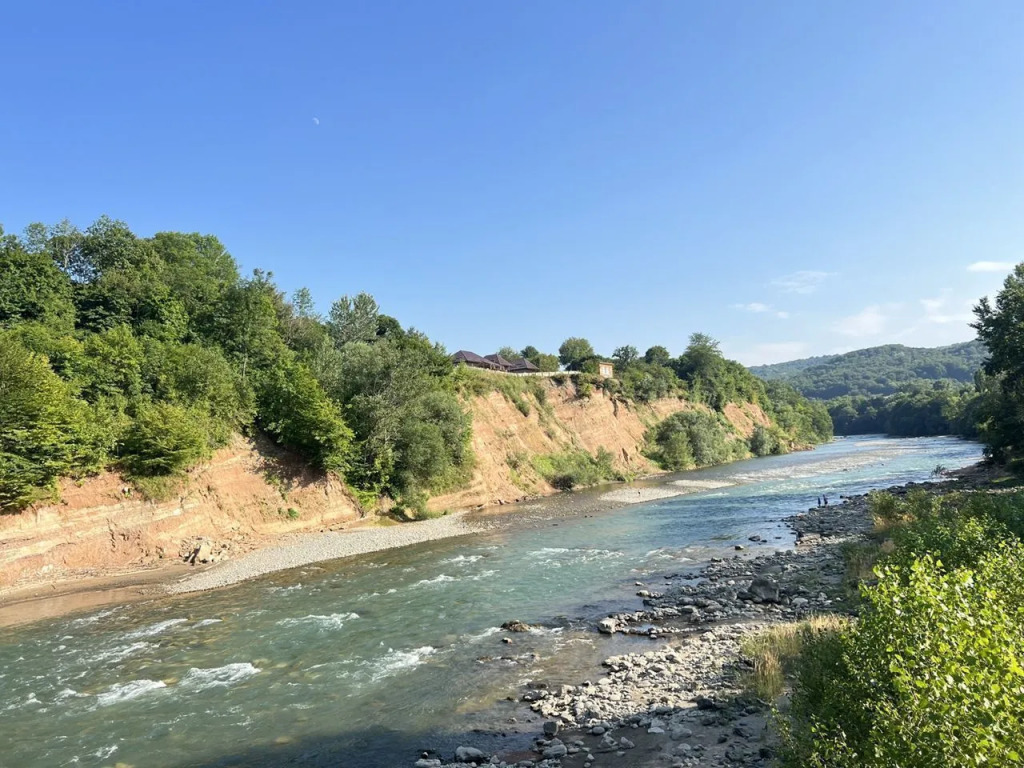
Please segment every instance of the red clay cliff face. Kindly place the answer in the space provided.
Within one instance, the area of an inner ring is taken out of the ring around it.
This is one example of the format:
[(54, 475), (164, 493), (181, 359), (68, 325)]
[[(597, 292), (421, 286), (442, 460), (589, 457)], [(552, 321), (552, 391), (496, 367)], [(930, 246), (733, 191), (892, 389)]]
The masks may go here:
[[(465, 489), (433, 498), (428, 506), (433, 510), (456, 509), (483, 504), (494, 504), (530, 495), (553, 493), (554, 489), (534, 471), (529, 460), (531, 456), (581, 448), (592, 455), (602, 448), (612, 453), (619, 469), (632, 474), (640, 475), (654, 473), (659, 469), (642, 454), (647, 429), (675, 412), (703, 407), (677, 398), (666, 398), (649, 404), (627, 403), (596, 389), (590, 397), (580, 397), (571, 381), (560, 387), (551, 380), (545, 382), (547, 411), (530, 395), (523, 395), (531, 406), (529, 415), (525, 417), (513, 403), (497, 392), (474, 398), (469, 404), (473, 417), (472, 445), (477, 461), (472, 480)], [(751, 404), (730, 404), (724, 413), (740, 435), (750, 437), (756, 424), (769, 425), (769, 420), (759, 406)]]
[(178, 558), (183, 542), (200, 537), (211, 540), (217, 552), (222, 546), (236, 551), (252, 548), (268, 537), (287, 532), (317, 529), (357, 519), (360, 512), (342, 483), (304, 469), (266, 444), (238, 438), (231, 446), (217, 451), (210, 461), (189, 472), (188, 480), (174, 498), (157, 504), (122, 492), (128, 486), (118, 475), (108, 472), (80, 483), (61, 482), (60, 503), (39, 505), (18, 515), (0, 517), (0, 588), (40, 580), (56, 580), (139, 568)]

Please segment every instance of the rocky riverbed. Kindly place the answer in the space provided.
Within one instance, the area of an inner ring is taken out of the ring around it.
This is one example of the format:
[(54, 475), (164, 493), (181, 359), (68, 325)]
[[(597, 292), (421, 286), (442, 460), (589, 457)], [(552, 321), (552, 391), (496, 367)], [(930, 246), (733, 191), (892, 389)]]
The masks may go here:
[[(852, 613), (855, 609), (852, 584), (846, 583), (842, 544), (862, 539), (872, 528), (866, 496), (847, 498), (841, 505), (812, 509), (787, 519), (797, 538), (793, 549), (752, 556), (749, 548), (739, 547), (732, 558), (714, 558), (699, 574), (664, 574), (659, 582), (636, 582), (644, 610), (613, 615), (600, 621), (596, 630), (602, 634), (624, 633), (651, 637), (654, 646), (651, 651), (615, 656), (604, 660), (605, 675), (573, 685), (552, 686), (533, 680), (518, 696), (544, 726), (536, 736), (532, 755), (510, 752), (491, 754), (467, 744), (448, 756), (424, 752), (414, 768), (461, 768), (483, 764), (532, 768), (619, 766), (623, 768), (709, 766), (768, 766), (776, 748), (768, 723), (770, 706), (744, 689), (751, 662), (741, 652), (742, 639), (776, 624), (797, 621), (819, 613)], [(983, 481), (976, 472), (968, 472), (956, 484), (969, 487)], [(951, 487), (943, 482), (909, 485), (928, 490)], [(895, 494), (907, 493), (908, 486), (888, 489)], [(767, 543), (753, 539), (751, 547)]]

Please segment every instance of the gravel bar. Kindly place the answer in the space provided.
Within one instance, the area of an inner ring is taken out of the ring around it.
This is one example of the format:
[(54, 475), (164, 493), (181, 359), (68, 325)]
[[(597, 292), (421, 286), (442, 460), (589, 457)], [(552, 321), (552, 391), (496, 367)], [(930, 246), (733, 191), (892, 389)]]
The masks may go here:
[(646, 502), (683, 495), (686, 491), (665, 487), (645, 487), (641, 488), (623, 488), (608, 492), (601, 495), (601, 500), (632, 504)]
[(330, 532), (295, 535), (287, 543), (252, 552), (167, 586), (168, 593), (177, 594), (215, 589), (237, 583), (266, 574), (317, 562), (390, 549), (428, 541), (470, 534), (477, 531), (463, 520), (464, 513), (456, 513), (432, 520), (346, 532)]

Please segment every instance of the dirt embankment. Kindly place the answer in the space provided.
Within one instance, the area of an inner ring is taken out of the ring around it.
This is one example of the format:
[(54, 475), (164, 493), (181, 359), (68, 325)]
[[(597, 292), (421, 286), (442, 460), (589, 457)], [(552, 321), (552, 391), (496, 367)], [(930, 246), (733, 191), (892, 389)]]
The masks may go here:
[[(475, 398), (469, 404), (473, 417), (472, 445), (477, 461), (472, 480), (464, 489), (432, 499), (429, 506), (436, 511), (502, 503), (528, 495), (539, 495), (557, 492), (536, 471), (531, 460), (535, 456), (579, 449), (594, 455), (602, 448), (613, 455), (616, 466), (627, 474), (640, 476), (658, 471), (657, 467), (641, 453), (648, 428), (676, 412), (703, 407), (677, 398), (667, 398), (647, 404), (627, 403), (596, 389), (590, 397), (580, 397), (571, 380), (560, 386), (552, 380), (543, 380), (544, 403), (539, 402), (534, 394), (528, 392), (521, 395), (530, 408), (526, 416), (515, 403), (497, 391)], [(749, 437), (757, 424), (767, 425), (771, 422), (759, 406), (752, 404), (729, 404), (724, 414), (741, 436)]]
[(174, 497), (160, 503), (143, 500), (117, 474), (107, 473), (80, 482), (61, 482), (59, 503), (38, 505), (18, 515), (0, 516), (0, 589), (24, 585), (138, 570), (163, 563), (179, 561), (182, 547), (202, 536), (212, 542), (213, 553), (235, 553), (255, 548), (282, 533), (326, 528), (358, 519), (360, 512), (343, 485), (304, 468), (263, 441), (257, 443), (239, 438), (231, 446), (217, 451), (210, 461), (192, 470)]
[[(281, 534), (353, 526), (361, 516), (357, 506), (342, 483), (309, 470), (265, 440), (253, 441), (238, 438), (232, 445), (217, 452), (210, 461), (192, 470), (174, 497), (162, 502), (145, 501), (116, 474), (108, 473), (79, 482), (62, 482), (59, 502), (38, 505), (20, 514), (0, 517), (0, 594), (22, 587), (128, 573), (181, 562), (181, 555), (202, 537), (214, 559), (231, 558), (277, 541)], [(556, 492), (533, 467), (533, 457), (575, 449), (594, 454), (601, 448), (611, 452), (618, 467), (631, 475), (650, 474), (658, 469), (641, 454), (646, 429), (673, 413), (698, 406), (672, 397), (646, 405), (624, 403), (596, 389), (590, 397), (580, 397), (571, 380), (562, 385), (544, 379), (540, 401), (535, 390), (524, 393), (528, 415), (498, 391), (475, 397), (468, 403), (474, 417), (472, 442), (477, 464), (470, 484), (460, 491), (433, 499), (429, 505), (436, 510), (462, 509)], [(757, 405), (730, 406), (726, 414), (741, 435), (749, 436), (755, 424), (769, 422)]]

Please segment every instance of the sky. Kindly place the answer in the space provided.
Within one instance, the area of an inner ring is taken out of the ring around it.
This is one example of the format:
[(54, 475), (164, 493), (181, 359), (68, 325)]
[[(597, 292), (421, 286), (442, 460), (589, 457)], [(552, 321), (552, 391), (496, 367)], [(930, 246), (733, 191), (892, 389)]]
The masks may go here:
[(216, 234), (244, 268), (270, 270), (283, 291), (308, 286), (322, 312), (340, 295), (370, 292), (386, 312), (455, 350), (489, 353), (504, 345), (553, 351), (568, 336), (585, 336), (603, 355), (624, 344), (682, 352), (691, 332), (709, 333), (733, 358), (754, 365), (890, 343), (933, 346), (968, 340), (972, 304), (997, 290), (1024, 254), (1024, 2), (753, 2), (559, 0), (390, 2), (98, 2), (8, 3), (0, 59), (0, 220), (7, 233), (68, 218), (83, 228), (103, 214), (126, 221), (139, 236), (171, 230)]

